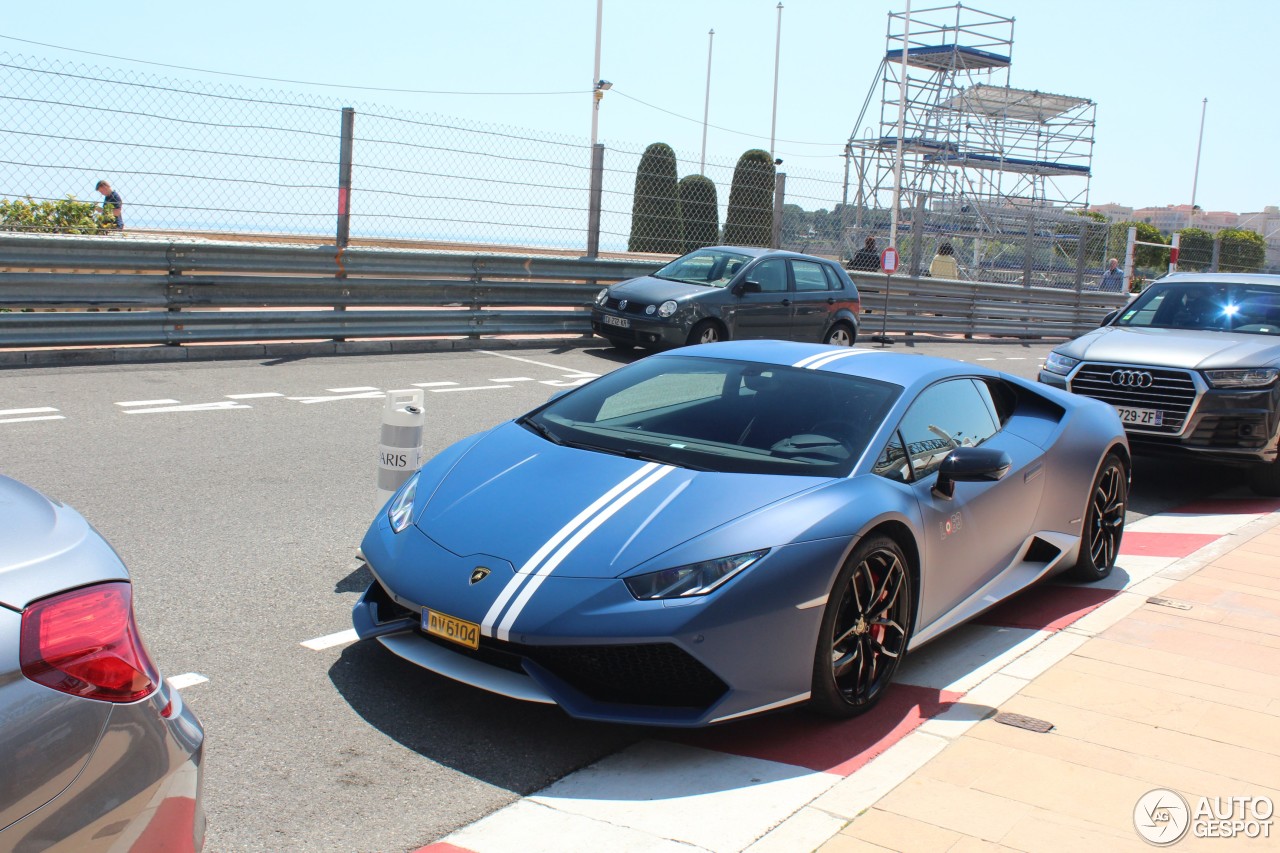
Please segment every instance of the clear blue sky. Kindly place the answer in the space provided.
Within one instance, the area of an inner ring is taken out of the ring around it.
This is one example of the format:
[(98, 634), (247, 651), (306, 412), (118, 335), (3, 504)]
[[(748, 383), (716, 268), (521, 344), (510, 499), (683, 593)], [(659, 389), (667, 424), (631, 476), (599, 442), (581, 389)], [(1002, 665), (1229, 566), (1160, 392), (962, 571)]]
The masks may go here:
[[(221, 0), (217, 4), (121, 1), (72, 2), (53, 15), (46, 3), (7, 3), (0, 30), (6, 36), (162, 63), (250, 75), (363, 86), (473, 92), (572, 92), (552, 95), (396, 94), (240, 80), (192, 71), (146, 69), (176, 79), (216, 80), (256, 88), (313, 93), (585, 139), (589, 138), (596, 0), (498, 0), (444, 3), (432, 0), (284, 3)], [(1209, 99), (1197, 201), (1205, 210), (1254, 211), (1280, 202), (1280, 111), (1274, 107), (1280, 75), (1280, 4), (1271, 0), (1239, 0), (1211, 5), (1200, 0), (981, 0), (970, 5), (1016, 19), (1012, 86), (1092, 98), (1098, 105), (1091, 202), (1138, 206), (1190, 203), (1201, 99)], [(659, 140), (696, 159), (700, 147), (709, 28), (715, 30), (707, 156), (730, 160), (749, 147), (769, 147), (777, 0), (604, 0), (602, 76), (614, 82), (600, 109), (600, 139), (640, 147)], [(906, 4), (860, 0), (784, 0), (776, 149), (789, 168), (841, 172), (840, 153), (876, 74), (885, 46), (886, 15)], [(142, 70), (142, 66), (0, 39), (0, 51)], [(915, 0), (915, 10), (946, 3)]]

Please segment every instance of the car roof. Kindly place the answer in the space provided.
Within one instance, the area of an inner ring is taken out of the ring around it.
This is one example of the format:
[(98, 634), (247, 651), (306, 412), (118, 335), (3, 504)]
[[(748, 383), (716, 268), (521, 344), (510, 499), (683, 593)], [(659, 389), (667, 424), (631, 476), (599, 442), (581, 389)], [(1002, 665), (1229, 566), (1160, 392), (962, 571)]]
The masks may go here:
[(1245, 284), (1258, 284), (1276, 287), (1280, 287), (1280, 275), (1257, 273), (1215, 273), (1178, 272), (1169, 274), (1151, 282), (1150, 284), (1194, 282), (1199, 283)]
[(830, 263), (836, 263), (829, 259), (801, 253), (784, 250), (756, 247), (750, 247), (727, 245), (720, 246), (708, 246), (703, 248), (711, 250), (726, 250), (749, 255), (756, 258), (768, 256), (773, 257), (784, 257), (823, 261)]
[[(946, 358), (879, 349), (767, 340), (752, 341), (732, 341), (681, 348), (662, 355), (722, 358), (785, 366), (804, 367), (849, 375), (862, 376), (906, 387), (926, 385), (945, 377), (959, 375), (996, 377), (1002, 375), (997, 371)], [(832, 361), (823, 357), (832, 355)]]

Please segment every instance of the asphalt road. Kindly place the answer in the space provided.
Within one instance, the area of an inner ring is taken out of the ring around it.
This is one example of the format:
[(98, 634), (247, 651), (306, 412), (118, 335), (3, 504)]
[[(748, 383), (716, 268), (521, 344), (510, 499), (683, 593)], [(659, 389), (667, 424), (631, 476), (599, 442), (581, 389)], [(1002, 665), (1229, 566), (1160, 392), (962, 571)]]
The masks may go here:
[[(205, 790), (209, 851), (409, 850), (423, 845), (642, 737), (642, 729), (575, 723), (553, 707), (523, 704), (454, 684), (404, 663), (374, 643), (340, 643), (316, 650), (301, 644), (350, 629), (350, 609), (370, 578), (353, 569), (353, 554), (375, 511), (376, 452), (384, 391), (425, 385), (428, 453), (543, 402), (557, 387), (578, 384), (634, 358), (603, 348), (529, 350), (0, 371), (0, 470), (76, 507), (113, 543), (133, 573), (139, 617), (147, 643), (165, 674), (207, 678), (183, 690), (208, 729)], [(1142, 462), (1137, 471), (1132, 510), (1148, 515), (1237, 485), (1231, 471)], [(893, 349), (960, 358), (1033, 377), (1048, 345), (930, 343)]]

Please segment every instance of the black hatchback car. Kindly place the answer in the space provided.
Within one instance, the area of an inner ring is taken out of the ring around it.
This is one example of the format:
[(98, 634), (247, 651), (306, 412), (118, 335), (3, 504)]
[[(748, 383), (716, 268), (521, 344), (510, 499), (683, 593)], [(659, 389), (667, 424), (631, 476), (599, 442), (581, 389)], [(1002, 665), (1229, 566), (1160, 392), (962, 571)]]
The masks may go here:
[(592, 310), (592, 330), (616, 347), (658, 349), (733, 339), (783, 339), (851, 346), (858, 334), (859, 292), (844, 270), (835, 262), (805, 254), (757, 248), (719, 246), (698, 249), (675, 260), (650, 275), (618, 283), (599, 292)]

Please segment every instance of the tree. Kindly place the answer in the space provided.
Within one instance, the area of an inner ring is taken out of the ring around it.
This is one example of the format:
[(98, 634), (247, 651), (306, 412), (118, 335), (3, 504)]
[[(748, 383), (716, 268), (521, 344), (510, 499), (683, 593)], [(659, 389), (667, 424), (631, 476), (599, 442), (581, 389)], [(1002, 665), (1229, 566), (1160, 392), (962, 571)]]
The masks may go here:
[(1222, 271), (1239, 272), (1254, 272), (1260, 269), (1265, 261), (1266, 245), (1264, 238), (1256, 232), (1249, 230), (1232, 228), (1223, 230), (1218, 233), (1218, 238), (1222, 241), (1219, 267)]
[(771, 241), (773, 196), (775, 177), (775, 168), (772, 157), (768, 152), (758, 149), (751, 149), (742, 154), (735, 168), (730, 193), (724, 232), (724, 243), (731, 245), (768, 247)]
[(1190, 227), (1180, 230), (1180, 250), (1178, 264), (1180, 270), (1191, 271), (1203, 271), (1209, 269), (1212, 263), (1214, 235), (1199, 228)]
[[(1107, 256), (1119, 258), (1123, 266), (1127, 240), (1127, 232), (1130, 227), (1136, 227), (1138, 241), (1166, 245), (1167, 241), (1156, 227), (1146, 222), (1118, 222), (1111, 226), (1107, 249)], [(1136, 246), (1135, 251), (1135, 267), (1150, 268), (1167, 266), (1168, 261), (1168, 250), (1150, 246)]]
[(115, 218), (93, 202), (77, 200), (73, 195), (57, 201), (47, 200), (38, 202), (30, 197), (23, 199), (0, 199), (0, 231), (18, 231), (30, 233), (96, 234), (114, 230)]
[(636, 175), (633, 203), (631, 232), (628, 247), (629, 251), (674, 254), (682, 254), (684, 243), (681, 222), (677, 177), (677, 161), (673, 149), (665, 143), (653, 143), (646, 148), (641, 158)]
[(683, 252), (688, 252), (698, 248), (717, 244), (719, 240), (719, 212), (716, 186), (713, 181), (703, 175), (689, 175), (679, 181), (678, 192), (684, 239)]

